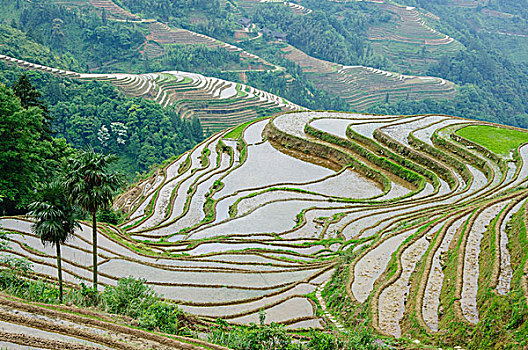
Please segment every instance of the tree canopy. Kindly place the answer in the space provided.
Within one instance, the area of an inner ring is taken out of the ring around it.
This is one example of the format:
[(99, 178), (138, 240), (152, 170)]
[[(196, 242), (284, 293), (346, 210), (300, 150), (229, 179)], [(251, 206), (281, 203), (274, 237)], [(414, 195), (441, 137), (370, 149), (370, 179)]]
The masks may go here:
[(33, 191), (37, 184), (55, 176), (60, 168), (61, 160), (73, 153), (71, 147), (62, 139), (56, 139), (47, 134), (44, 127), (46, 121), (41, 108), (35, 107), (23, 108), (20, 101), (12, 90), (0, 83), (0, 148), (3, 152), (0, 152), (0, 196), (4, 199), (0, 203), (0, 211), (9, 214), (21, 212), (33, 201)]

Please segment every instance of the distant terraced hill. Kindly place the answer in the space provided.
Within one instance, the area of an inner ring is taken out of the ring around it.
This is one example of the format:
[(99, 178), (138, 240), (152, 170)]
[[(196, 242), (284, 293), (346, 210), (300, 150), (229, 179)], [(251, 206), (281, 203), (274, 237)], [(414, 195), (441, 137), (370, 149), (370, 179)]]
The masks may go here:
[[(400, 69), (420, 74), (424, 74), (431, 63), (437, 61), (442, 55), (451, 55), (464, 48), (462, 44), (445, 34), (437, 31), (430, 23), (441, 20), (436, 16), (424, 10), (402, 5), (390, 0), (362, 0), (370, 6), (376, 7), (391, 15), (391, 19), (386, 23), (369, 29), (367, 33), (370, 42), (375, 53), (387, 58)], [(451, 1), (458, 6), (473, 7), (478, 6), (478, 1), (468, 0), (456, 0)], [(358, 0), (329, 0), (327, 1), (346, 2)]]
[[(383, 116), (325, 112), (296, 112), (256, 121), (217, 133), (120, 196), (114, 204), (128, 213), (128, 221), (119, 227), (100, 225), (100, 283), (115, 284), (118, 278), (130, 275), (146, 278), (151, 286), (186, 312), (211, 320), (221, 317), (234, 325), (258, 322), (260, 309), (266, 312), (266, 322), (278, 322), (292, 329), (321, 328), (325, 325), (356, 324), (358, 315), (367, 315), (371, 325), (380, 335), (417, 337), (425, 342), (465, 343), (475, 327), (485, 327), (500, 311), (509, 314), (506, 308), (515, 306), (521, 320), (509, 329), (521, 328), (528, 300), (528, 242), (527, 233), (528, 133), (524, 130), (441, 115)], [(44, 247), (31, 232), (29, 220), (20, 218), (1, 218), (2, 229), (21, 234), (11, 234), (11, 253), (30, 258), (37, 272), (53, 278), (55, 274), (53, 249)], [(73, 283), (90, 278), (90, 227), (85, 225), (63, 249), (65, 279)], [(509, 298), (501, 310), (489, 305), (496, 298)], [(506, 327), (494, 326), (497, 332), (508, 331)], [(328, 312), (317, 312), (318, 303)]]
[(91, 80), (106, 81), (117, 87), (128, 96), (143, 97), (153, 100), (165, 107), (173, 106), (182, 118), (199, 118), (205, 130), (216, 131), (261, 117), (286, 111), (300, 110), (300, 107), (280, 97), (258, 89), (245, 85), (192, 73), (174, 71), (146, 74), (85, 74), (57, 69), (32, 63), (0, 54), (0, 60), (28, 69), (38, 70), (65, 77), (83, 80)]
[(427, 99), (452, 99), (456, 93), (456, 88), (454, 84), (441, 78), (405, 75), (362, 66), (343, 66), (338, 64), (317, 59), (308, 55), (288, 44), (283, 50), (286, 58), (298, 64), (313, 82), (320, 88), (337, 95), (345, 100), (359, 111), (363, 111), (375, 105), (388, 101), (392, 103), (402, 100), (412, 100), (417, 101)]
[(439, 20), (440, 19), (432, 14), (419, 11), (413, 7), (399, 5), (392, 2), (387, 1), (385, 2), (371, 2), (371, 6), (376, 6), (391, 14), (393, 17), (389, 22), (379, 27), (370, 28), (368, 32), (368, 38), (375, 52), (387, 58), (392, 62), (403, 69), (407, 69), (413, 72), (425, 72), (429, 64), (437, 60), (442, 56), (448, 54), (453, 54), (462, 49), (463, 45), (447, 35), (439, 32), (431, 27), (427, 22)]
[(110, 0), (90, 0), (90, 4), (99, 9), (104, 9), (115, 20), (142, 23), (148, 26), (150, 33), (147, 37), (147, 40), (140, 49), (144, 56), (151, 59), (161, 56), (165, 51), (164, 45), (178, 44), (183, 45), (204, 45), (210, 48), (222, 48), (232, 52), (236, 52), (240, 54), (241, 59), (250, 63), (247, 70), (254, 71), (266, 71), (280, 69), (277, 66), (265, 60), (234, 45), (228, 44), (203, 34), (180, 28), (172, 28), (165, 24), (152, 19), (145, 19), (122, 8)]
[[(227, 43), (224, 43), (203, 34), (196, 33), (185, 29), (178, 29), (172, 28), (158, 21), (149, 24), (150, 33), (147, 37), (148, 40), (146, 48), (152, 47), (151, 41), (158, 43), (157, 47), (163, 49), (163, 45), (177, 44), (182, 45), (204, 45), (211, 48), (222, 48), (232, 52), (238, 52), (242, 60), (248, 61), (251, 63), (248, 69), (250, 71), (264, 71), (280, 69), (280, 68), (266, 61), (261, 58), (238, 47)], [(155, 57), (160, 54), (151, 51), (148, 57)]]
[[(316, 59), (289, 45), (284, 49), (285, 57), (300, 65), (317, 87), (338, 95), (359, 111), (363, 111), (377, 104), (388, 101), (392, 103), (405, 99), (412, 100), (437, 99), (452, 99), (456, 93), (455, 84), (440, 78), (405, 75), (364, 67), (344, 67), (337, 64)], [(381, 6), (387, 11), (393, 13), (395, 19), (388, 24), (390, 28), (372, 28), (368, 35), (374, 44), (375, 50), (381, 49), (380, 54), (390, 58), (395, 57), (406, 65), (411, 65), (413, 71), (423, 71), (427, 68), (422, 64), (432, 61), (422, 57), (416, 60), (412, 56), (422, 51), (424, 43), (431, 55), (437, 58), (445, 53), (443, 50), (454, 45), (458, 48), (459, 44), (442, 34), (427, 26), (422, 17), (424, 15), (413, 8), (402, 7), (392, 3), (374, 2), (371, 6)], [(137, 21), (148, 27), (150, 32), (145, 43), (140, 49), (144, 56), (150, 59), (162, 56), (168, 46), (173, 44), (186, 45), (205, 45), (212, 48), (220, 48), (239, 53), (243, 62), (248, 62), (247, 71), (258, 71), (281, 70), (282, 68), (236, 46), (219, 41), (206, 35), (179, 28), (172, 28), (160, 22), (144, 19), (123, 9), (110, 0), (90, 0), (93, 5), (106, 11), (118, 20)], [(398, 44), (395, 52), (383, 51), (386, 43), (395, 41), (413, 46), (410, 57), (398, 51), (403, 47)], [(270, 2), (263, 0), (246, 0), (236, 3), (240, 6), (253, 7), (261, 3)], [(310, 14), (310, 10), (301, 7), (299, 14)], [(295, 9), (300, 5), (285, 3)], [(245, 69), (239, 70), (242, 74)]]
[(305, 15), (309, 14), (313, 11), (299, 4), (291, 2), (280, 0), (239, 0), (236, 2), (238, 7), (239, 6), (246, 10), (253, 10), (258, 4), (271, 2), (276, 3), (281, 3), (287, 6), (296, 14), (301, 15)]

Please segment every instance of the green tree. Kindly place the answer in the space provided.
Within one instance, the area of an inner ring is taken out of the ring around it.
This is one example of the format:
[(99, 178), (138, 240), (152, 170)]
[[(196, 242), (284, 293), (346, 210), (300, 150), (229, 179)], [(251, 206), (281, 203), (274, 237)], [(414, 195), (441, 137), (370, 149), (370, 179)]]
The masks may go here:
[(18, 79), (13, 86), (13, 90), (15, 94), (20, 100), (22, 107), (26, 109), (30, 107), (42, 107), (43, 105), (40, 99), (42, 95), (32, 84), (27, 74), (25, 73), (20, 75)]
[(92, 238), (93, 258), (93, 283), (94, 289), (97, 289), (97, 211), (104, 209), (109, 208), (115, 194), (124, 183), (123, 176), (117, 173), (113, 173), (108, 170), (109, 165), (117, 161), (117, 157), (111, 155), (107, 155), (96, 153), (92, 148), (81, 152), (77, 157), (71, 159), (68, 165), (67, 176), (65, 181), (66, 185), (66, 189), (71, 201), (76, 204), (92, 216), (92, 230), (93, 234)]
[(33, 216), (36, 220), (32, 226), (32, 230), (41, 240), (44, 245), (50, 244), (56, 247), (59, 288), (59, 299), (62, 304), (63, 298), (63, 286), (61, 260), (61, 244), (64, 244), (73, 234), (75, 229), (81, 227), (76, 219), (76, 211), (74, 207), (68, 200), (63, 184), (58, 179), (51, 182), (43, 184), (39, 190), (37, 196), (37, 201), (31, 203), (29, 207), (30, 211), (29, 215)]
[(37, 107), (41, 109), (44, 117), (44, 121), (42, 129), (42, 137), (46, 139), (51, 139), (51, 128), (52, 118), (50, 117), (48, 109), (45, 103), (41, 100), (42, 94), (32, 84), (27, 74), (24, 73), (19, 76), (19, 78), (14, 84), (12, 88), (16, 96), (20, 99), (21, 105), (25, 110), (31, 107)]
[(19, 212), (31, 202), (31, 192), (37, 182), (44, 174), (44, 166), (43, 161), (51, 151), (51, 144), (47, 141), (42, 141), (41, 137), (42, 127), (44, 120), (41, 109), (33, 107), (24, 110), (12, 90), (0, 83), (0, 151), (0, 196), (4, 196), (4, 201), (0, 205), (0, 211), (12, 214)]

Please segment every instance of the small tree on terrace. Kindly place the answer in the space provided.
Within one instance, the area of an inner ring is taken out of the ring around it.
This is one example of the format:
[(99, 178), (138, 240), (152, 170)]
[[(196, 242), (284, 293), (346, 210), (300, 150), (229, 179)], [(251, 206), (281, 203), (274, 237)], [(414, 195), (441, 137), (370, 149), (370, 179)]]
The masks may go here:
[(75, 229), (80, 226), (76, 219), (76, 211), (73, 205), (68, 201), (63, 184), (57, 180), (42, 185), (37, 194), (38, 200), (29, 205), (30, 212), (29, 215), (33, 216), (36, 220), (32, 226), (33, 231), (41, 240), (44, 245), (48, 244), (55, 245), (56, 249), (59, 286), (59, 299), (62, 304), (63, 298), (63, 287), (61, 261), (61, 245), (65, 243), (73, 234)]
[(93, 259), (93, 288), (97, 290), (97, 212), (111, 206), (114, 195), (125, 182), (121, 174), (113, 173), (108, 170), (108, 166), (117, 160), (115, 156), (96, 153), (93, 149), (89, 149), (80, 153), (78, 157), (71, 159), (68, 168), (66, 180), (65, 179), (66, 188), (72, 202), (76, 204), (92, 216), (92, 237)]

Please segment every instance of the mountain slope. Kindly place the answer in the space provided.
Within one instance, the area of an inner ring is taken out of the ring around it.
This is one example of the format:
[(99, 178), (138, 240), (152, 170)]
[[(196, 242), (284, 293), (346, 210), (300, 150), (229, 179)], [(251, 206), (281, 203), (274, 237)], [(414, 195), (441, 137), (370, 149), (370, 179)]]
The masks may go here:
[(137, 75), (133, 74), (85, 74), (43, 66), (0, 54), (0, 60), (17, 65), (24, 68), (46, 72), (64, 77), (86, 80), (106, 81), (117, 87), (127, 95), (137, 97), (143, 97), (153, 100), (165, 107), (173, 106), (182, 118), (189, 118), (198, 117), (206, 130), (216, 131), (267, 115), (284, 111), (299, 110), (300, 107), (282, 98), (246, 85), (209, 77), (198, 74), (175, 71)]
[[(277, 322), (294, 329), (321, 328), (325, 321), (316, 310), (319, 301), (311, 295), (322, 293), (328, 307), (343, 324), (354, 325), (358, 314), (367, 313), (372, 327), (383, 336), (417, 338), (426, 343), (454, 345), (500, 341), (521, 342), (527, 299), (519, 297), (526, 288), (526, 231), (524, 227), (528, 171), (528, 132), (520, 129), (440, 115), (382, 116), (325, 112), (296, 112), (248, 123), (213, 136), (119, 197), (114, 205), (128, 212), (128, 221), (119, 227), (101, 225), (101, 284), (111, 284), (128, 275), (147, 278), (150, 285), (186, 312), (211, 320), (220, 317), (236, 325), (258, 321), (260, 309), (266, 311), (266, 323)], [(0, 222), (4, 230), (21, 234), (10, 234), (12, 254), (29, 257), (38, 273), (54, 278), (54, 254), (30, 233), (30, 222), (20, 218), (3, 218)], [(78, 262), (89, 257), (89, 226), (85, 225), (64, 249), (64, 268), (66, 281), (89, 280), (89, 267)], [(520, 321), (508, 327), (494, 328), (495, 336), (485, 330), (492, 317), (501, 318), (514, 311)]]
[(452, 99), (456, 94), (456, 88), (454, 84), (444, 79), (434, 77), (405, 75), (364, 66), (345, 66), (317, 59), (310, 56), (288, 44), (283, 50), (284, 57), (296, 63), (317, 87), (339, 96), (346, 101), (356, 110), (363, 111), (373, 106), (385, 103), (396, 103), (402, 100), (420, 101), (425, 99), (446, 100)]

